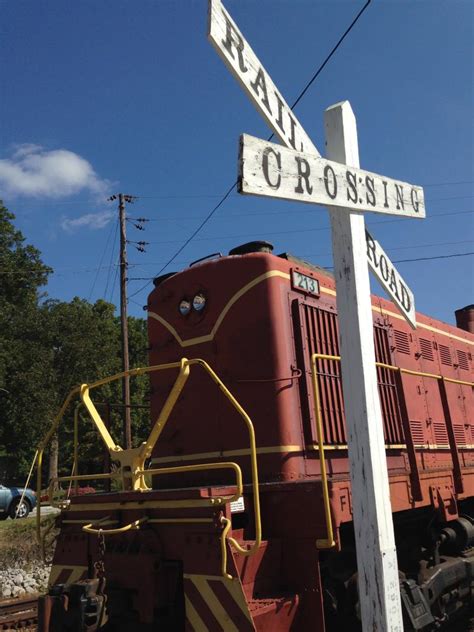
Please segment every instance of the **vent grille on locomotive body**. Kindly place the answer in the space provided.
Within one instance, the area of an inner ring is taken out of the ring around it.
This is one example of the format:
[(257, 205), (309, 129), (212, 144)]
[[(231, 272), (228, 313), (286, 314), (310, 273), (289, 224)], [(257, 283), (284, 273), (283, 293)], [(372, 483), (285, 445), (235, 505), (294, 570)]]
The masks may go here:
[[(174, 369), (151, 372), (151, 419), (155, 421), (173, 397), (179, 361), (201, 359), (192, 370), (150, 457), (153, 470), (152, 491), (126, 491), (74, 500), (60, 518), (61, 534), (53, 565), (52, 578), (65, 577), (68, 568), (88, 568), (101, 552), (96, 541), (81, 534), (80, 519), (89, 520), (92, 507), (96, 519), (123, 524), (143, 519), (141, 529), (108, 538), (105, 559), (110, 630), (121, 629), (117, 621), (127, 621), (125, 629), (202, 630), (325, 632), (342, 629), (357, 630), (357, 569), (353, 533), (349, 468), (340, 366), (335, 284), (330, 272), (286, 254), (275, 256), (268, 242), (250, 242), (222, 256), (201, 260), (183, 271), (158, 278), (148, 301), (149, 365), (174, 365)], [(388, 300), (371, 296), (378, 377), (406, 630), (432, 630), (467, 610), (472, 602), (474, 570), (474, 431), (472, 380), (474, 336), (471, 306), (457, 312), (458, 328), (417, 313), (418, 330), (413, 331)], [(235, 492), (235, 473), (240, 466), (243, 476), (243, 499), (231, 504), (224, 501)], [(242, 408), (255, 428), (258, 487), (249, 431)], [(315, 360), (318, 406), (313, 385), (312, 360), (315, 354), (331, 356)], [(326, 515), (323, 499), (326, 483), (329, 491), (330, 515)], [(324, 454), (319, 452), (317, 423), (321, 423)], [(321, 471), (321, 458), (326, 462), (327, 479)], [(43, 624), (43, 630), (61, 629)]]

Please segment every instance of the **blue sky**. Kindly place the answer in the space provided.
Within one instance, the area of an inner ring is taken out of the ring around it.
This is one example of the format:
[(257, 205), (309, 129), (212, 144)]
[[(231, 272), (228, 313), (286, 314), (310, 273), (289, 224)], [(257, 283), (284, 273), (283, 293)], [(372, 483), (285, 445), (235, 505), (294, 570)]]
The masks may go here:
[[(0, 1), (0, 194), (27, 238), (42, 251), (44, 261), (55, 269), (47, 289), (50, 296), (67, 301), (76, 295), (93, 300), (103, 297), (118, 303), (116, 206), (104, 200), (119, 191), (139, 197), (128, 214), (149, 219), (143, 232), (128, 224), (129, 239), (150, 242), (144, 254), (129, 245), (130, 278), (152, 277), (163, 267), (236, 179), (239, 135), (244, 132), (267, 139), (270, 131), (207, 40), (207, 0), (66, 1)], [(324, 156), (323, 113), (326, 107), (347, 98), (357, 116), (361, 168), (425, 186), (427, 220), (411, 220), (367, 213), (367, 225), (394, 261), (472, 252), (473, 248), (473, 3), (469, 0), (429, 1), (375, 0), (296, 108), (295, 114)], [(224, 4), (288, 102), (293, 102), (364, 3), (358, 0), (227, 0)], [(250, 239), (265, 239), (274, 243), (276, 252), (288, 251), (324, 266), (331, 266), (331, 246), (326, 209), (282, 201), (243, 197), (234, 193), (167, 270), (178, 270), (206, 254), (227, 250)], [(473, 302), (473, 256), (397, 263), (400, 272), (415, 293), (418, 310), (452, 323), (454, 310)], [(130, 298), (130, 313), (142, 317), (149, 285)], [(129, 281), (130, 296), (141, 289), (147, 281)], [(383, 293), (374, 280), (373, 291)]]

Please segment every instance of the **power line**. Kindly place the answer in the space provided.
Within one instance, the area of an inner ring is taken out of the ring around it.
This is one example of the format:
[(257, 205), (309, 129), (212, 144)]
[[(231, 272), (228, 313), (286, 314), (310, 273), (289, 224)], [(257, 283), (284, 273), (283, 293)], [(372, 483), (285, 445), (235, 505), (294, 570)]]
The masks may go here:
[(143, 308), (143, 305), (142, 305), (136, 301), (132, 299), (129, 296), (128, 300), (133, 303), (139, 307)]
[(462, 257), (467, 256), (474, 255), (474, 252), (469, 252), (465, 253), (455, 253), (446, 255), (442, 255), (430, 257), (423, 257), (411, 259), (397, 260), (392, 263), (397, 263), (414, 262), (431, 260), (440, 259), (444, 259), (458, 257)]
[[(105, 289), (104, 292), (104, 297), (106, 300), (110, 279), (110, 272), (112, 268), (115, 264), (112, 264), (115, 249), (117, 240), (119, 222), (117, 217), (115, 223), (115, 227), (114, 238), (110, 257), (109, 264), (109, 271), (107, 276)], [(115, 271), (117, 274), (117, 267)]]
[(113, 232), (113, 223), (111, 223), (110, 230), (109, 230), (105, 247), (102, 251), (99, 263), (99, 268), (98, 266), (97, 270), (88, 298), (88, 302), (90, 302), (98, 277), (100, 269), (101, 269), (102, 263), (110, 241), (111, 236)]
[[(226, 215), (225, 219), (237, 217), (252, 217), (270, 215), (287, 215), (289, 210), (284, 210), (282, 211), (256, 211), (244, 213), (231, 213)], [(151, 218), (146, 221), (154, 222), (190, 220), (199, 221), (199, 216), (188, 215), (186, 216), (172, 215), (174, 216), (164, 216)], [(426, 200), (426, 202), (433, 202), (463, 199), (472, 199), (474, 196), (461, 196), (442, 198), (437, 198), (430, 200)], [(297, 213), (314, 213), (314, 208), (305, 208), (303, 204), (296, 209), (291, 210), (292, 214)], [(133, 221), (134, 218), (129, 218)]]
[[(209, 198), (217, 198), (221, 197), (221, 194), (199, 194), (174, 195), (158, 195), (138, 196), (142, 199), (196, 199), (200, 198), (204, 199)], [(27, 206), (49, 206), (89, 205), (91, 200), (83, 199), (79, 200), (60, 201), (56, 202), (52, 201), (45, 202), (34, 200), (28, 201)], [(419, 186), (426, 187), (436, 187), (462, 185), (470, 184), (474, 183), (474, 180), (463, 180), (465, 181), (460, 181), (428, 183), (423, 183)], [(444, 199), (462, 199), (460, 198), (441, 198)]]
[[(270, 236), (286, 234), (294, 234), (312, 232), (322, 232), (330, 230), (329, 226), (322, 226), (324, 227), (308, 228), (291, 230), (275, 231), (269, 232), (265, 230), (265, 235)], [(206, 237), (201, 237), (195, 241), (208, 241), (246, 238), (255, 236), (255, 231), (252, 233), (248, 233), (229, 235), (217, 235)], [(383, 220), (368, 222), (368, 224), (372, 225), (402, 222), (407, 219), (403, 217), (395, 219)], [(427, 217), (425, 220), (447, 215), (464, 214), (472, 214), (474, 211), (463, 211), (459, 212), (453, 212), (444, 214), (440, 213)], [(151, 241), (150, 244), (161, 245), (179, 243), (180, 240), (168, 240), (164, 241)], [(158, 276), (167, 266), (164, 266), (157, 275)], [(184, 248), (182, 247), (179, 253)]]
[[(358, 13), (330, 52), (300, 93), (290, 108), (292, 111), (319, 75), (347, 36), (370, 4), (371, 0), (368, 0)], [(236, 181), (228, 190), (217, 205), (210, 211), (206, 217), (192, 234), (159, 271), (157, 274), (158, 277), (166, 268), (184, 249), (194, 238), (211, 218), (229, 196), (236, 186)], [(149, 284), (147, 283), (130, 296), (134, 296), (143, 290)], [(271, 140), (273, 134), (268, 138)]]
[[(389, 246), (387, 249), (391, 251), (407, 249), (436, 247), (440, 246), (457, 245), (469, 243), (473, 243), (473, 239), (453, 242), (437, 242), (404, 246)], [(65, 270), (70, 269), (69, 274), (80, 274), (90, 272), (97, 272), (103, 270), (114, 268), (117, 270), (119, 263), (110, 265), (91, 268), (76, 268), (72, 266), (61, 268)], [(29, 278), (31, 273), (28, 271), (18, 271), (0, 268), (0, 274), (11, 275), (16, 275), (20, 277)], [(331, 256), (331, 253), (301, 253), (299, 257), (309, 257), (313, 258)], [(151, 265), (162, 265), (164, 262), (148, 262), (150, 263), (137, 264), (129, 263), (128, 267), (140, 268)], [(155, 277), (131, 277), (127, 280), (150, 280)], [(58, 273), (54, 269), (54, 274), (65, 277), (65, 273)], [(188, 262), (183, 260), (181, 263), (184, 265)]]
[(119, 270), (120, 267), (119, 256), (117, 256), (117, 262), (115, 265), (115, 271), (113, 281), (111, 288), (109, 301), (112, 302), (114, 293)]
[(309, 88), (320, 74), (339, 47), (368, 7), (371, 1), (372, 0), (368, 0), (358, 13), (344, 33), (322, 63), (313, 76), (306, 85), (300, 94), (291, 106), (291, 111), (297, 105)]
[(426, 187), (437, 187), (442, 186), (457, 185), (472, 184), (474, 181), (472, 180), (466, 180), (468, 181), (448, 182), (426, 183), (421, 185), (421, 186)]
[[(427, 257), (422, 257), (410, 259), (395, 260), (391, 263), (397, 263), (414, 262), (444, 259), (474, 255), (474, 252), (469, 252), (465, 253), (453, 253), (445, 255), (439, 255)], [(133, 278), (128, 279), (130, 280), (146, 280), (151, 281), (156, 277), (137, 277)], [(331, 253), (325, 253), (327, 254), (316, 255), (321, 257), (326, 256), (331, 256)], [(332, 269), (332, 267), (326, 267), (326, 269)]]
[[(202, 228), (209, 220), (225, 201), (231, 193), (236, 186), (237, 182), (232, 184), (232, 185), (216, 206), (211, 210), (205, 218), (186, 241), (184, 243), (174, 254), (161, 269), (156, 276), (159, 276), (164, 269), (177, 257), (199, 232)], [(147, 283), (135, 292), (128, 298), (132, 298), (142, 291), (150, 283)]]

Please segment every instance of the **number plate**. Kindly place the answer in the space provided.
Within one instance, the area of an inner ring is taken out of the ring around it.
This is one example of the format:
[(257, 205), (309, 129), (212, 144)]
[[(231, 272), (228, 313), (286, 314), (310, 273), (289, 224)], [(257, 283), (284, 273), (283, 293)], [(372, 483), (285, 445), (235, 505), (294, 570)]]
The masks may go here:
[(295, 270), (292, 270), (291, 275), (292, 281), (292, 285), (294, 289), (317, 296), (320, 294), (319, 288), (319, 284), (318, 280), (311, 277), (303, 274)]

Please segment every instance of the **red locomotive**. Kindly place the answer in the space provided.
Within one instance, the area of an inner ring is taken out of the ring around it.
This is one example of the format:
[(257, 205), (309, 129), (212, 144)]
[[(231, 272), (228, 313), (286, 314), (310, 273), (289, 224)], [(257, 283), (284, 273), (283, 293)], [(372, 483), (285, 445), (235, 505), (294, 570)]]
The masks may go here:
[[(151, 396), (152, 431), (148, 443), (127, 452), (110, 443), (88, 391), (96, 385), (81, 386), (80, 395), (119, 466), (113, 475), (121, 480), (123, 491), (73, 498), (58, 516), (60, 530), (51, 575), (49, 594), (40, 600), (40, 630), (290, 631), (360, 629), (348, 457), (340, 372), (335, 283), (329, 272), (286, 254), (275, 256), (266, 242), (253, 242), (232, 250), (228, 256), (202, 260), (181, 272), (157, 278), (148, 303)], [(432, 630), (470, 613), (474, 592), (474, 438), (472, 362), (474, 339), (474, 305), (457, 312), (459, 328), (417, 314), (418, 329), (414, 332), (386, 299), (372, 296), (376, 358), (406, 630)]]

